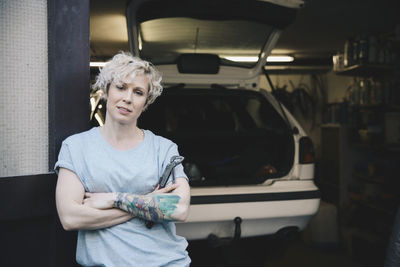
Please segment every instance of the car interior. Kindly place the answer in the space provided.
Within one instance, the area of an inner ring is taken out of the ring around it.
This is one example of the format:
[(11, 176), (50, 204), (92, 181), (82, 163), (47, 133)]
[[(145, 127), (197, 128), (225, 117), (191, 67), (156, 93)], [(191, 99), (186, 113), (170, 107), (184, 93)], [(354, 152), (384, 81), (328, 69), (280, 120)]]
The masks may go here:
[[(164, 94), (143, 113), (139, 120), (140, 127), (151, 130), (156, 133), (169, 138), (179, 144), (180, 153), (185, 154), (186, 169), (191, 179), (191, 185), (198, 186), (244, 184), (259, 184), (270, 178), (283, 176), (289, 172), (292, 165), (294, 150), (293, 136), (285, 122), (267, 100), (257, 92), (245, 90), (213, 90), (189, 88), (184, 89), (167, 89)], [(268, 174), (259, 174), (260, 168), (268, 164), (273, 165), (277, 172)], [(196, 174), (191, 174), (190, 170), (195, 164)]]

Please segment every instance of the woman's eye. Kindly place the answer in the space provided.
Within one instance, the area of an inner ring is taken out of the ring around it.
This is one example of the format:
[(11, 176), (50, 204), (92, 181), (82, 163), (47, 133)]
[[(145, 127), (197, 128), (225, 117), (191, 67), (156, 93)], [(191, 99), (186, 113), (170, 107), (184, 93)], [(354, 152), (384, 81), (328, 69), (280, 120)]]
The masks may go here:
[(116, 87), (120, 90), (123, 90), (124, 88), (124, 86), (120, 85), (122, 86), (117, 85)]
[(135, 91), (136, 94), (142, 96), (143, 94), (143, 92), (141, 91)]

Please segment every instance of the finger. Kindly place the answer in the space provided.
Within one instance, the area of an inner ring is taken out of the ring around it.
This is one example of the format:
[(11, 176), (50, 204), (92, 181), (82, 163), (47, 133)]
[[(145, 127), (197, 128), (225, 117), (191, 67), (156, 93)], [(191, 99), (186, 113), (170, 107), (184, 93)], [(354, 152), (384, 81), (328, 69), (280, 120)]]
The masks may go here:
[(168, 192), (175, 190), (178, 186), (177, 184), (176, 184), (171, 184), (166, 187), (161, 190), (165, 193)]
[(166, 187), (171, 190), (172, 190), (177, 188), (178, 186), (178, 184), (170, 184)]
[(152, 193), (156, 193), (159, 189), (159, 185), (157, 185), (155, 189), (154, 189)]
[(84, 198), (88, 198), (91, 197), (91, 193), (87, 192), (86, 191), (84, 195), (86, 197)]
[(170, 185), (169, 183), (167, 187), (171, 187), (176, 188), (180, 185), (177, 183), (170, 183)]
[(155, 193), (157, 194), (160, 193), (164, 193), (165, 192), (165, 188), (160, 188), (162, 189), (157, 189), (152, 192)]

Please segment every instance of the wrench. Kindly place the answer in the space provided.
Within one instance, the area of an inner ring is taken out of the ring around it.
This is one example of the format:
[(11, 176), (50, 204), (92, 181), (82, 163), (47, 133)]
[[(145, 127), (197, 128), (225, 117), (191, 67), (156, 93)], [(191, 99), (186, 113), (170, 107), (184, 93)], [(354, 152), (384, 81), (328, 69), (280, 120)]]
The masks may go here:
[[(175, 174), (173, 171), (174, 168), (181, 163), (184, 159), (184, 157), (175, 155), (171, 157), (170, 162), (166, 167), (162, 175), (159, 180), (159, 182), (158, 184), (160, 189), (165, 187), (167, 183), (169, 177), (172, 173), (172, 182), (175, 183)], [(150, 221), (146, 221), (146, 227), (149, 229), (151, 229), (154, 224), (154, 222)]]

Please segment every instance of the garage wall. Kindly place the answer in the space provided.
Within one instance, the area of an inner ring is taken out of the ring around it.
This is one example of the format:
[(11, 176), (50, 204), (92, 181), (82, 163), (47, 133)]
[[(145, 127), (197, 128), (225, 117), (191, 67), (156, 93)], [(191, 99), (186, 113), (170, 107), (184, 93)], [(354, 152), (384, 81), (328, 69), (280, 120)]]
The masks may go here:
[(48, 76), (47, 23), (47, 0), (0, 0), (0, 7), (0, 79), (1, 83), (0, 112), (0, 177), (44, 173), (48, 172)]
[(56, 174), (48, 171), (54, 166), (62, 140), (71, 134), (88, 130), (89, 123), (89, 0), (0, 0), (0, 86), (1, 90), (0, 105), (0, 246), (0, 266), (20, 266), (67, 267), (78, 266), (75, 261), (76, 239), (76, 232), (67, 232), (62, 229), (57, 214), (55, 204), (55, 188), (57, 180)]
[(338, 75), (333, 72), (329, 72), (327, 75), (327, 79), (328, 91), (327, 97), (328, 103), (335, 103), (342, 102), (346, 94), (346, 91), (350, 84), (353, 80), (353, 78), (348, 76), (342, 76)]

